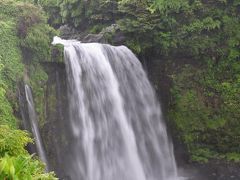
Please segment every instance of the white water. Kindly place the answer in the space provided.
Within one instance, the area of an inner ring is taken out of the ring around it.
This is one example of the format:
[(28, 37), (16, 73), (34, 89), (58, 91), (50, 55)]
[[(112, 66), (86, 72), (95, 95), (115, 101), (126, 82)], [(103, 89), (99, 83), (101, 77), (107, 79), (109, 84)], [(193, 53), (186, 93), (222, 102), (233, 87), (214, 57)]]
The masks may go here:
[(28, 108), (28, 112), (31, 126), (32, 134), (33, 132), (34, 141), (36, 145), (37, 152), (40, 159), (45, 163), (46, 167), (46, 171), (48, 171), (48, 166), (47, 160), (44, 149), (43, 148), (41, 137), (39, 131), (38, 123), (33, 100), (32, 93), (30, 87), (27, 85), (25, 85), (25, 91)]
[(70, 116), (69, 122), (72, 130), (72, 137), (67, 154), (68, 160), (68, 176), (73, 180), (178, 180), (172, 145), (168, 140), (165, 126), (163, 122), (160, 107), (157, 101), (153, 90), (139, 61), (129, 49), (123, 46), (116, 47), (94, 43), (86, 44), (71, 40), (65, 40), (55, 37), (52, 44), (63, 44), (68, 83), (69, 114)]

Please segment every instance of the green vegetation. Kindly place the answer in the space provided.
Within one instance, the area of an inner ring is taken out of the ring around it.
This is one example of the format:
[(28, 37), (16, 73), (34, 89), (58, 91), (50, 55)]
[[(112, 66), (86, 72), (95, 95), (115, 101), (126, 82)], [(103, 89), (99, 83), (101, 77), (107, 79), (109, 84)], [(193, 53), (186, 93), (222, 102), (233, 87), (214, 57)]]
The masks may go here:
[(154, 51), (169, 61), (167, 64), (181, 64), (177, 59), (186, 58), (191, 59), (192, 64), (187, 64), (179, 65), (173, 73), (168, 72), (173, 78), (172, 99), (169, 116), (178, 134), (186, 145), (193, 161), (207, 162), (210, 158), (225, 158), (229, 160), (239, 161), (240, 153), (240, 135), (239, 131), (240, 127), (239, 119), (240, 115), (240, 43), (240, 16), (239, 11), (240, 5), (239, 1), (204, 1), (196, 0), (192, 1), (186, 0), (173, 0), (169, 1), (163, 0), (156, 0), (154, 4), (150, 5), (147, 9), (151, 11), (150, 17), (145, 11), (140, 11), (138, 15), (132, 8), (143, 8), (147, 5), (131, 1), (132, 6), (127, 2), (123, 5), (123, 9), (131, 14), (128, 19), (119, 19), (120, 26), (123, 31), (127, 33), (128, 41), (136, 52), (142, 52), (146, 54), (148, 50)]
[(0, 21), (0, 34), (1, 38), (0, 49), (0, 84), (1, 82), (0, 91), (0, 107), (1, 111), (0, 116), (1, 117), (0, 121), (10, 122), (11, 126), (16, 126), (15, 118), (13, 115), (13, 111), (17, 108), (17, 104), (15, 100), (16, 98), (16, 93), (15, 93), (17, 81), (19, 80), (19, 77), (22, 77), (23, 71), (23, 64), (21, 64), (21, 52), (18, 46), (19, 40), (16, 36), (15, 22), (9, 18), (9, 19), (5, 17), (7, 13), (5, 8), (1, 6)]
[[(17, 130), (19, 123), (15, 115), (19, 111), (17, 93), (17, 86), (19, 82), (23, 80), (32, 84), (36, 93), (36, 98), (42, 97), (43, 94), (38, 93), (40, 92), (43, 85), (47, 78), (39, 64), (40, 60), (50, 60), (50, 49), (49, 45), (52, 37), (55, 31), (46, 24), (46, 18), (40, 9), (28, 3), (19, 2), (10, 0), (0, 0), (0, 34), (1, 38), (0, 49), (0, 179), (7, 179), (25, 180), (40, 179), (45, 180), (56, 179), (53, 173), (44, 173), (44, 166), (34, 155), (29, 155), (25, 149), (25, 146), (29, 143), (34, 143), (26, 131)], [(45, 112), (41, 109), (39, 112)]]
[[(184, 65), (179, 67), (172, 75), (174, 84), (172, 90), (173, 100), (171, 104), (170, 119), (172, 119), (178, 133), (187, 146), (193, 161), (207, 162), (211, 158), (225, 158), (229, 160), (239, 161), (240, 153), (240, 148), (239, 144), (240, 136), (239, 131), (240, 125), (239, 121), (240, 109), (240, 95), (240, 60), (240, 20), (238, 12), (240, 5), (237, 1), (218, 1), (214, 3), (210, 2), (195, 1), (191, 4), (187, 1), (184, 3), (177, 2), (171, 6), (165, 4), (168, 2), (159, 1), (158, 10), (163, 12), (170, 17), (175, 17), (176, 26), (171, 32), (175, 37), (176, 45), (168, 49), (172, 51), (173, 56), (166, 54), (165, 56), (173, 62), (173, 58), (179, 57), (192, 58), (192, 65)], [(177, 19), (180, 14), (186, 18)], [(169, 8), (163, 9), (165, 7), (171, 7), (174, 9)], [(190, 12), (189, 16), (184, 14)], [(172, 14), (172, 12), (177, 12), (177, 14)]]
[[(239, 143), (240, 137), (239, 129), (240, 127), (239, 119), (240, 115), (239, 105), (240, 99), (239, 93), (240, 95), (240, 63), (236, 58), (236, 61), (229, 64), (230, 60), (223, 60), (217, 64), (210, 63), (200, 68), (195, 68), (191, 66), (187, 66), (182, 69), (180, 73), (176, 73), (173, 77), (174, 85), (172, 92), (174, 98), (170, 115), (175, 122), (177, 128), (184, 141), (188, 146), (188, 148), (194, 160), (207, 161), (209, 157), (220, 158), (225, 157), (230, 160), (235, 160), (238, 158), (233, 158), (232, 153), (235, 157), (240, 156), (239, 148), (240, 149)], [(212, 152), (206, 155), (205, 151)]]
[(23, 131), (19, 130), (10, 129), (8, 126), (4, 126), (0, 125), (0, 140), (1, 138), (0, 145), (0, 179), (4, 179), (9, 180), (13, 179), (20, 180), (30, 180), (34, 179), (39, 180), (52, 180), (56, 179), (53, 173), (44, 173), (44, 165), (38, 160), (33, 158), (33, 156), (30, 156), (25, 149), (25, 147), (27, 144), (32, 142), (32, 140), (28, 135), (28, 133)]
[[(9, 0), (2, 0), (0, 6), (1, 13), (0, 14), (0, 34), (2, 38), (2, 43), (0, 43), (0, 50), (1, 78), (1, 95), (5, 96), (8, 98), (2, 97), (3, 101), (1, 101), (3, 110), (2, 111), (4, 115), (8, 114), (10, 117), (3, 116), (2, 120), (9, 122), (11, 118), (12, 122), (11, 127), (15, 122), (13, 112), (18, 111), (17, 95), (16, 91), (18, 82), (24, 78), (25, 83), (30, 83), (32, 86), (34, 94), (37, 100), (43, 98), (43, 90), (47, 77), (39, 63), (45, 61), (50, 61), (50, 43), (53, 36), (57, 34), (55, 30), (46, 24), (47, 18), (39, 8), (28, 3), (16, 2)], [(39, 101), (37, 104), (37, 109), (42, 122), (44, 118), (42, 114), (44, 113), (43, 102)]]
[(47, 24), (47, 18), (43, 12), (40, 7), (37, 7), (30, 4), (23, 4), (24, 9), (22, 13), (17, 20), (17, 25), (18, 35), (20, 39), (20, 46), (22, 51), (23, 61), (25, 65), (25, 76), (30, 78), (25, 79), (25, 83), (29, 83), (33, 89), (33, 93), (34, 99), (37, 103), (36, 103), (36, 110), (38, 114), (40, 125), (43, 125), (45, 122), (44, 94), (47, 79), (48, 79), (47, 75), (40, 64), (43, 62), (50, 61), (51, 59), (51, 50), (50, 46), (53, 36), (57, 35), (57, 32), (51, 27)]

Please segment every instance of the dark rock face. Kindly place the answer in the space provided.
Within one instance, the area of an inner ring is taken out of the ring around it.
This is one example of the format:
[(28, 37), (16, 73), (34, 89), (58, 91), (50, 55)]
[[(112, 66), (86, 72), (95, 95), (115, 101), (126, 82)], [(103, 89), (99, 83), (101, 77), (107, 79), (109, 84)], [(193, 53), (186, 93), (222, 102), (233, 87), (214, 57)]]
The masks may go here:
[(46, 120), (45, 124), (41, 130), (41, 134), (46, 151), (46, 153), (49, 163), (50, 170), (54, 170), (58, 177), (64, 177), (64, 157), (61, 157), (61, 154), (59, 154), (59, 149), (67, 150), (67, 142), (64, 141), (64, 137), (62, 136), (63, 132), (68, 129), (68, 108), (67, 89), (65, 67), (64, 63), (56, 63), (50, 62), (48, 63), (43, 63), (44, 68), (48, 75), (47, 88), (45, 94)]
[(188, 177), (188, 180), (239, 180), (240, 178), (240, 164), (224, 162), (225, 161), (210, 161), (209, 163), (205, 164), (196, 164), (194, 163), (190, 164), (186, 164), (180, 168), (179, 172), (181, 173), (179, 174), (185, 177)]
[(59, 29), (61, 36), (61, 38), (66, 39), (75, 39), (85, 43), (98, 42), (103, 43), (105, 42), (104, 35), (103, 33), (95, 34), (89, 34), (85, 32), (79, 32), (75, 29), (71, 27), (67, 26), (69, 25), (63, 25), (65, 26), (61, 26)]
[(146, 70), (149, 78), (152, 84), (155, 89), (157, 95), (160, 100), (163, 111), (165, 113), (168, 108), (168, 104), (170, 100), (170, 95), (171, 81), (166, 72), (166, 65), (164, 60), (162, 60), (155, 58), (147, 58), (146, 60), (142, 59), (142, 63)]
[(112, 24), (112, 25), (105, 28), (103, 28), (101, 32), (97, 34), (93, 34), (86, 32), (80, 32), (73, 28), (68, 26), (68, 25), (61, 26), (59, 29), (61, 36), (61, 38), (66, 39), (75, 39), (80, 41), (84, 43), (91, 43), (95, 42), (102, 43), (108, 43), (108, 41), (105, 36), (108, 34), (109, 34), (113, 37), (111, 37), (112, 44), (117, 45), (122, 45), (124, 41), (125, 43), (126, 38), (122, 32), (120, 32), (119, 27), (117, 24)]

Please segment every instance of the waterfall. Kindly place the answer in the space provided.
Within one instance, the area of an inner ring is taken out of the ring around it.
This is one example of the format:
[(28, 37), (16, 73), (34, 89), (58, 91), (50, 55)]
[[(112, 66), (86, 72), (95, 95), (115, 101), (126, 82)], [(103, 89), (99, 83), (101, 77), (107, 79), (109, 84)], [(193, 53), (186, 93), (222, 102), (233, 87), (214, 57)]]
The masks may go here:
[(68, 84), (69, 118), (70, 130), (66, 136), (68, 136), (68, 151), (65, 155), (65, 170), (71, 180), (178, 180), (177, 173), (172, 144), (168, 140), (165, 124), (162, 119), (161, 109), (156, 97), (153, 89), (143, 69), (141, 64), (134, 54), (126, 46), (120, 46), (116, 47), (108, 45), (95, 43), (83, 43), (73, 40), (65, 40), (55, 37), (52, 44), (63, 44)]
[(31, 129), (32, 135), (33, 133), (34, 140), (36, 147), (37, 153), (42, 162), (44, 162), (46, 166), (46, 171), (48, 171), (48, 165), (47, 160), (44, 149), (42, 143), (41, 137), (39, 131), (37, 116), (34, 105), (32, 94), (30, 87), (27, 85), (25, 85), (25, 92), (27, 103), (28, 112)]

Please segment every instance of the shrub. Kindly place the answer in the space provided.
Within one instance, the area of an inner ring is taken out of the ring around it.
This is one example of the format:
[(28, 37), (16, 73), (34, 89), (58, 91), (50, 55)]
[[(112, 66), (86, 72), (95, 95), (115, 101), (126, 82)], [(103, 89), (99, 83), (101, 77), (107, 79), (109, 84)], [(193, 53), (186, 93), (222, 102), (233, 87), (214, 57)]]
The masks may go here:
[(12, 129), (7, 126), (0, 125), (0, 179), (4, 179), (25, 180), (30, 180), (34, 179), (43, 180), (52, 180), (56, 179), (53, 173), (44, 173), (44, 165), (38, 160), (33, 158), (33, 156), (30, 156), (25, 149), (25, 147), (28, 143), (32, 143), (32, 139), (29, 136), (27, 132), (19, 130)]

